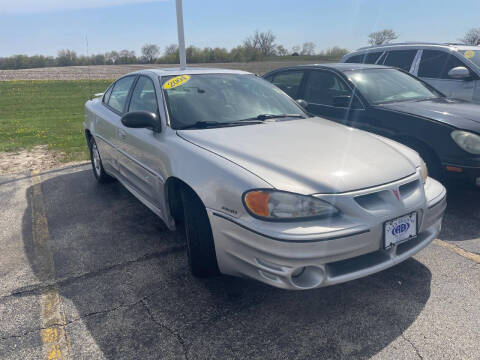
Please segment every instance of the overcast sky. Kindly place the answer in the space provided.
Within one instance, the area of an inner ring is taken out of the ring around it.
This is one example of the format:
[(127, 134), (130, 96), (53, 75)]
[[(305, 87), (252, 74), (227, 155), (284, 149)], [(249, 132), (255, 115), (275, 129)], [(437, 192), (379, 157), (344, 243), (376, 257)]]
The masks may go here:
[[(457, 2), (442, 0), (387, 0), (192, 0), (184, 0), (186, 45), (207, 46), (217, 46), (231, 48), (239, 44), (255, 30), (272, 30), (277, 36), (277, 43), (290, 47), (308, 41), (314, 42), (319, 50), (337, 45), (352, 50), (366, 45), (369, 32), (392, 27), (400, 36), (399, 41), (455, 42), (471, 27), (480, 27), (480, 0), (464, 0)], [(87, 52), (86, 37), (88, 40), (90, 54), (113, 50), (130, 49), (139, 53), (141, 46), (147, 42), (157, 44), (162, 48), (177, 41), (174, 0), (0, 0), (0, 57), (15, 54), (36, 54), (55, 55), (58, 50), (68, 48), (83, 54)]]

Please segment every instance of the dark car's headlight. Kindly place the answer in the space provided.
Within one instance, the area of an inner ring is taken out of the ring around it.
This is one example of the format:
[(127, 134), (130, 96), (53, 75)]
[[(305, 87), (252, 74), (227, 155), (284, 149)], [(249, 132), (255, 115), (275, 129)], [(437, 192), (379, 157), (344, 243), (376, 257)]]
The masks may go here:
[(254, 190), (246, 192), (243, 197), (244, 204), (249, 213), (256, 217), (262, 218), (266, 220), (297, 220), (330, 216), (336, 215), (339, 211), (336, 207), (324, 201), (311, 196), (300, 195), (281, 191), (265, 189), (266, 190)]
[(480, 154), (480, 136), (476, 134), (465, 131), (456, 130), (451, 133), (452, 138), (457, 144), (460, 147), (467, 152), (478, 155)]

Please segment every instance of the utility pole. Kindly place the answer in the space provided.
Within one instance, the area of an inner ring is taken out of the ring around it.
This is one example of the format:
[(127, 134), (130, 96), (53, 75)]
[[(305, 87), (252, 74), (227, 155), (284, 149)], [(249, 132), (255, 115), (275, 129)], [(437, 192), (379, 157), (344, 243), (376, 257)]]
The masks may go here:
[(180, 69), (183, 70), (186, 68), (186, 60), (185, 45), (184, 34), (183, 13), (182, 0), (176, 0), (177, 25), (178, 37), (179, 53), (180, 65)]

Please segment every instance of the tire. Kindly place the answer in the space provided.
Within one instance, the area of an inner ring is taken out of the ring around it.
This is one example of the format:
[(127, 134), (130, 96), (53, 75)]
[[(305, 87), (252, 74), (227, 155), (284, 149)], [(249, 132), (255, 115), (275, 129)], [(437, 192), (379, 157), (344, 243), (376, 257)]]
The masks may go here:
[(96, 179), (99, 183), (109, 183), (115, 180), (114, 178), (108, 175), (105, 171), (101, 160), (100, 153), (97, 146), (93, 136), (89, 138), (89, 145), (90, 155), (92, 167), (93, 172)]
[(418, 152), (427, 165), (428, 171), (429, 176), (441, 182), (444, 180), (444, 175), (442, 166), (440, 161), (434, 151), (429, 148), (421, 143), (411, 142), (406, 142), (405, 144), (413, 149)]
[(201, 278), (214, 276), (220, 273), (218, 267), (212, 231), (209, 219), (204, 205), (195, 193), (190, 188), (183, 188), (181, 191), (181, 197), (183, 205), (184, 217), (184, 224), (187, 247), (187, 253), (190, 269), (193, 275)]

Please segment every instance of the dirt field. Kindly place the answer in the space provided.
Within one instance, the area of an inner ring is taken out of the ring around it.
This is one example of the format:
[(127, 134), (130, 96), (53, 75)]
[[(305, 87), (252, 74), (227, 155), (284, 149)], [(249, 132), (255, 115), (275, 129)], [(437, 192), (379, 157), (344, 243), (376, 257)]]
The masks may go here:
[[(151, 64), (144, 65), (109, 65), (87, 66), (58, 67), (15, 70), (0, 70), (0, 81), (23, 80), (69, 80), (92, 79), (114, 79), (127, 73), (143, 69), (173, 67), (177, 65)], [(209, 67), (226, 68), (243, 70), (259, 74), (263, 74), (271, 70), (282, 67), (313, 63), (311, 60), (301, 60), (297, 61), (269, 61), (242, 63), (191, 64), (192, 67)]]

